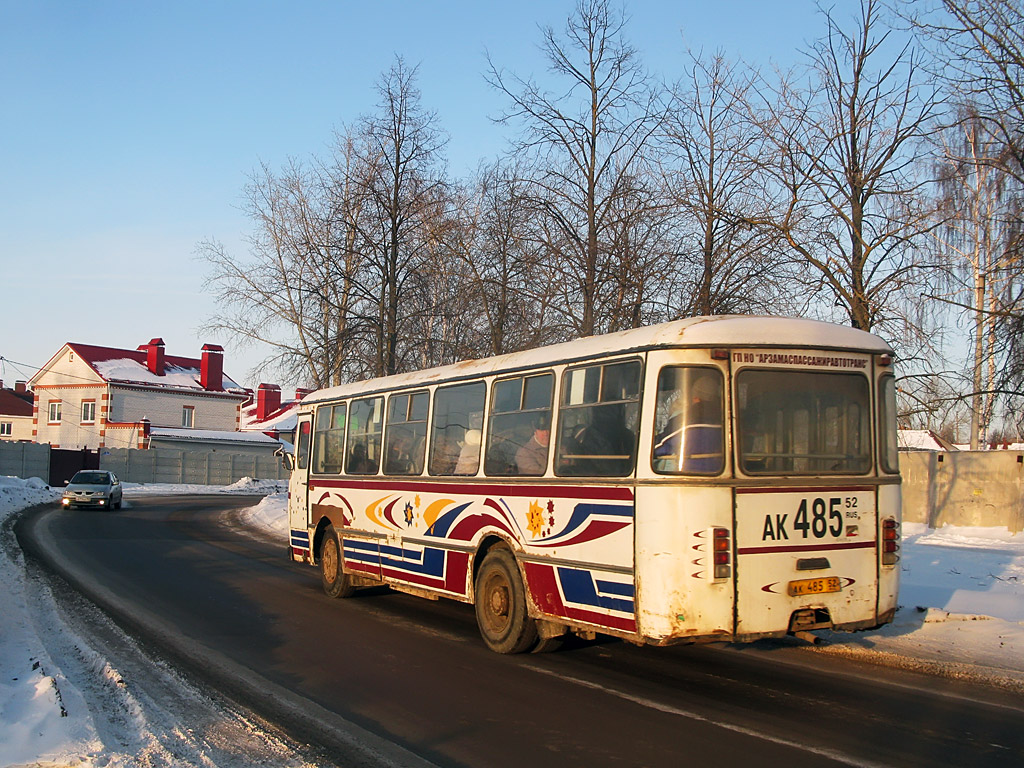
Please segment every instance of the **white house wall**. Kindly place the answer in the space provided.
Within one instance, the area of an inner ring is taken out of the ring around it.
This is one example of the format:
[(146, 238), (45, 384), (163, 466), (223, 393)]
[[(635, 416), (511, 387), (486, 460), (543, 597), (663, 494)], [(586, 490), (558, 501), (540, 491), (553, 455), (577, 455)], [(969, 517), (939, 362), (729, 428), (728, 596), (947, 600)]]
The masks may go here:
[(182, 412), (185, 405), (194, 407), (194, 420), (192, 425), (194, 429), (234, 431), (238, 429), (239, 399), (214, 396), (178, 391), (162, 391), (150, 389), (135, 389), (119, 388), (115, 384), (112, 388), (112, 401), (109, 419), (114, 422), (136, 422), (146, 417), (154, 427), (182, 427)]

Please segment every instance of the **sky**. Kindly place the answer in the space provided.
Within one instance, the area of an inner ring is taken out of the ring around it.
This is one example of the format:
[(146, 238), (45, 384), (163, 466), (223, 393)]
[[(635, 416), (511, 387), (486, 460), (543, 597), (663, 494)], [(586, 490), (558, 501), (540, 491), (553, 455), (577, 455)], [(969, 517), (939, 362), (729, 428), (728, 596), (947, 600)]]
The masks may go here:
[[(0, 0), (0, 377), (7, 386), (29, 377), (68, 341), (130, 349), (160, 336), (170, 354), (197, 358), (203, 343), (220, 343), (226, 348), (225, 371), (245, 386), (259, 385), (250, 372), (267, 350), (238, 347), (236, 340), (201, 330), (218, 308), (208, 288), (209, 268), (195, 256), (198, 243), (214, 239), (241, 257), (251, 225), (241, 210), (247, 176), (262, 162), (277, 170), (288, 160), (325, 156), (335, 130), (374, 110), (374, 86), (399, 55), (417, 67), (423, 107), (435, 111), (448, 139), (449, 172), (460, 178), (505, 150), (507, 130), (492, 121), (506, 103), (484, 80), (487, 53), (498, 66), (520, 75), (544, 74), (538, 25), (562, 29), (573, 8), (572, 0), (398, 2), (189, 0), (159, 3), (118, 0)], [(789, 66), (824, 27), (814, 0), (631, 0), (626, 35), (654, 75), (671, 82), (681, 75), (686, 47), (723, 52), (755, 64)], [(833, 13), (853, 17), (856, 0), (836, 0)]]

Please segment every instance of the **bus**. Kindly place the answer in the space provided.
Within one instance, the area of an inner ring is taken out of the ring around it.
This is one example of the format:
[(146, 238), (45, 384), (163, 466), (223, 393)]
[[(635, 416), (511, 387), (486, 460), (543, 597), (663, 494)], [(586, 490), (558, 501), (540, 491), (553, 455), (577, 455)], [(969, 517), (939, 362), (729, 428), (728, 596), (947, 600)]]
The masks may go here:
[(472, 604), (484, 644), (502, 654), (555, 649), (569, 633), (593, 640), (600, 633), (640, 644), (722, 641), (743, 642), (791, 634), (813, 641), (813, 630), (860, 630), (880, 627), (895, 616), (899, 576), (901, 486), (898, 468), (893, 351), (879, 337), (859, 330), (812, 320), (767, 316), (719, 316), (693, 318), (315, 391), (300, 402), (289, 488), (290, 558), (319, 568), (323, 590), (329, 597), (349, 597), (356, 588), (381, 585), (431, 599), (447, 598)]

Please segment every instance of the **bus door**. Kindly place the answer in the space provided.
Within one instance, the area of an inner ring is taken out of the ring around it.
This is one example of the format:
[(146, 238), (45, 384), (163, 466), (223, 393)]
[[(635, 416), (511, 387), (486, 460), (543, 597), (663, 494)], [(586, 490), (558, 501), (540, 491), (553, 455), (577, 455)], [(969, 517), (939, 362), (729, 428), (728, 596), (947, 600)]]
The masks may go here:
[(747, 354), (761, 365), (740, 368), (735, 375), (735, 411), (738, 480), (735, 493), (737, 636), (748, 636), (869, 623), (875, 618), (878, 598), (877, 516), (877, 484), (872, 476), (872, 438), (870, 358), (852, 353), (795, 356), (785, 350), (775, 353), (760, 351)]
[(307, 504), (311, 441), (311, 415), (304, 414), (299, 417), (295, 435), (294, 454), (294, 465), (290, 474), (288, 492), (288, 511), (290, 550), (292, 560), (312, 562), (312, 554), (310, 550), (310, 538), (308, 524), (308, 509)]
[(727, 375), (724, 363), (710, 359), (707, 349), (652, 350), (648, 355), (643, 411), (645, 422), (638, 451), (636, 506), (635, 564), (638, 619), (641, 635), (663, 641), (691, 637), (730, 636), (734, 625), (734, 595), (731, 564), (715, 560), (731, 551), (733, 511), (732, 483), (726, 479), (731, 468)]

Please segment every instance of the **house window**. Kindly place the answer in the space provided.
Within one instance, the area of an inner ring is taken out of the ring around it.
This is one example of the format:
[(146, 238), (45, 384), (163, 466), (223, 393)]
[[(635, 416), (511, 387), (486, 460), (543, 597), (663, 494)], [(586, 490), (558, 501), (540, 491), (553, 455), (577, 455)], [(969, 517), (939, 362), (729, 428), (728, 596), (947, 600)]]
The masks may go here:
[(0, 437), (8, 437), (12, 436), (13, 432), (13, 422), (0, 422)]
[(182, 428), (193, 428), (194, 424), (194, 412), (195, 408), (192, 406), (183, 406), (182, 417)]
[(81, 423), (85, 424), (94, 423), (96, 414), (96, 405), (95, 401), (83, 401), (82, 406)]
[(48, 423), (53, 424), (58, 424), (61, 420), (61, 401), (50, 401), (48, 407)]

